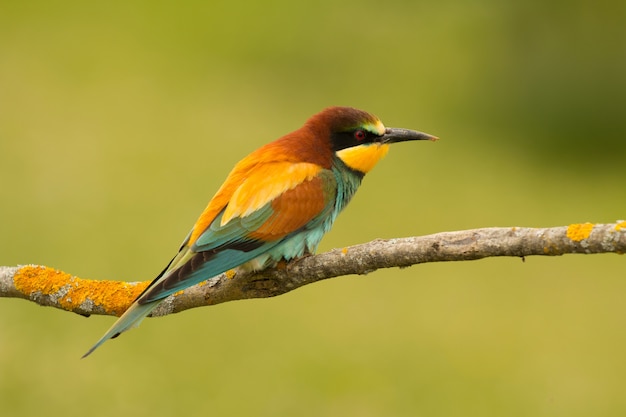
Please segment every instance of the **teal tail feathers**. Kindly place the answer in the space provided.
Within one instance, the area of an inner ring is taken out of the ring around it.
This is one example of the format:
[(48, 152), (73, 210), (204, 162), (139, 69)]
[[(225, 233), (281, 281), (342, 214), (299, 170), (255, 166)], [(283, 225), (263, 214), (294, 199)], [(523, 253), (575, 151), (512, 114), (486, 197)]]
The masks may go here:
[(132, 328), (137, 327), (146, 316), (159, 304), (161, 300), (158, 301), (144, 304), (140, 304), (136, 302), (127, 310), (124, 313), (104, 335), (81, 357), (84, 358), (88, 356), (96, 350), (101, 345), (108, 340), (116, 337), (120, 334)]

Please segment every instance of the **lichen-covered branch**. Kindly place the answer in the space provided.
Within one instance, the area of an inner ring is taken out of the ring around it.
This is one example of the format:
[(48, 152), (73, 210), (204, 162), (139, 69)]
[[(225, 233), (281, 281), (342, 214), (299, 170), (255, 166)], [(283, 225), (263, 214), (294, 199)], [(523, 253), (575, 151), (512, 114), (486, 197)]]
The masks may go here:
[[(546, 228), (489, 228), (440, 233), (426, 236), (374, 241), (299, 259), (258, 273), (228, 272), (169, 297), (153, 311), (152, 316), (162, 316), (192, 308), (243, 299), (272, 297), (321, 280), (351, 274), (365, 274), (381, 268), (404, 267), (427, 262), (460, 261), (502, 256), (523, 257), (535, 255), (546, 255), (614, 253), (621, 254), (626, 253), (626, 222), (620, 221), (612, 224), (574, 224), (569, 226)], [(0, 297), (23, 298), (44, 306), (50, 306), (88, 316), (92, 314), (121, 315), (149, 282), (125, 282), (82, 279), (48, 267), (28, 265), (15, 267), (0, 267)]]

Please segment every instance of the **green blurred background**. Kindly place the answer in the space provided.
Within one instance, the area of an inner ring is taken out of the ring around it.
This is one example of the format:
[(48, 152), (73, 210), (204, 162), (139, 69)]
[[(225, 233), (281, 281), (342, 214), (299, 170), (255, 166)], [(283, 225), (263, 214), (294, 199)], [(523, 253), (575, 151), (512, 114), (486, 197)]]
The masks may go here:
[[(90, 279), (148, 280), (161, 270), (234, 163), (253, 149), (300, 126), (307, 117), (329, 105), (352, 105), (375, 113), (389, 126), (419, 129), (442, 137), (439, 143), (398, 144), (366, 180), (359, 193), (322, 244), (321, 250), (385, 238), (489, 226), (553, 226), (579, 222), (611, 222), (625, 217), (626, 93), (626, 2), (618, 1), (437, 1), (320, 1), (307, 4), (289, 1), (243, 2), (136, 2), (4, 1), (0, 5), (0, 265), (44, 264)], [(107, 344), (86, 361), (78, 359), (113, 321), (112, 317), (83, 317), (13, 299), (0, 300), (0, 411), (4, 416), (219, 415), (262, 416), (605, 416), (626, 414), (626, 259), (617, 255), (567, 256), (556, 258), (501, 259), (416, 266), (330, 280), (272, 299), (236, 302), (145, 321), (141, 328)]]

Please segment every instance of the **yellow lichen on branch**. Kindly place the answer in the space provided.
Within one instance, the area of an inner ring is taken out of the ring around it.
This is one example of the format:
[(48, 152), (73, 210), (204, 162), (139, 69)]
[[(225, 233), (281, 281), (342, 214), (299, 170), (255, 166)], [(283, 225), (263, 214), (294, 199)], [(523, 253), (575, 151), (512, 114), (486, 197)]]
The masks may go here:
[[(150, 314), (154, 317), (171, 314), (197, 307), (237, 300), (276, 296), (324, 279), (353, 274), (366, 274), (381, 268), (402, 267), (432, 262), (476, 260), (491, 257), (504, 256), (525, 258), (532, 255), (556, 256), (565, 254), (626, 253), (626, 221), (620, 220), (610, 224), (589, 223), (543, 228), (508, 227), (502, 228), (487, 228), (438, 233), (433, 235), (374, 241), (280, 263), (275, 267), (256, 272), (247, 270), (229, 271), (202, 283), (185, 289), (166, 299)], [(149, 283), (143, 282), (98, 281), (79, 278), (52, 268), (40, 266), (28, 266), (6, 267), (0, 266), (0, 297), (24, 298), (43, 306), (55, 307), (86, 316), (94, 314), (121, 315)]]
[(582, 224), (572, 224), (568, 226), (566, 236), (573, 241), (578, 242), (583, 240), (589, 238), (590, 235), (593, 229), (593, 224), (589, 223)]
[(52, 268), (39, 266), (22, 266), (16, 273), (13, 279), (15, 288), (30, 299), (44, 296), (55, 297), (62, 308), (69, 311), (76, 311), (86, 303), (91, 303), (103, 310), (105, 314), (121, 315), (138, 295), (145, 289), (149, 282), (130, 283), (115, 281), (102, 281), (82, 279)]

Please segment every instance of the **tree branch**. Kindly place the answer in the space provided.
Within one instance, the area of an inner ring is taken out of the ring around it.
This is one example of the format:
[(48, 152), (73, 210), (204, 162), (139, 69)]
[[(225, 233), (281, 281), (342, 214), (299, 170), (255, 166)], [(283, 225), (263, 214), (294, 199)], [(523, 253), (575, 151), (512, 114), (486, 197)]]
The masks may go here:
[[(403, 267), (430, 262), (473, 260), (501, 256), (524, 257), (534, 255), (552, 256), (578, 253), (589, 254), (626, 252), (626, 221), (619, 221), (612, 224), (573, 224), (569, 226), (545, 228), (489, 228), (440, 233), (426, 236), (380, 240), (306, 257), (256, 273), (248, 273), (231, 271), (170, 296), (153, 311), (152, 316), (161, 316), (179, 312), (187, 309), (243, 299), (272, 297), (324, 279), (351, 274), (366, 274), (381, 268)], [(84, 279), (44, 266), (29, 265), (14, 267), (0, 267), (0, 297), (23, 298), (44, 306), (51, 306), (86, 316), (93, 314), (121, 315), (148, 284), (144, 282), (103, 281)]]

